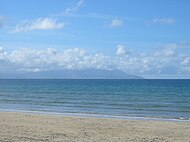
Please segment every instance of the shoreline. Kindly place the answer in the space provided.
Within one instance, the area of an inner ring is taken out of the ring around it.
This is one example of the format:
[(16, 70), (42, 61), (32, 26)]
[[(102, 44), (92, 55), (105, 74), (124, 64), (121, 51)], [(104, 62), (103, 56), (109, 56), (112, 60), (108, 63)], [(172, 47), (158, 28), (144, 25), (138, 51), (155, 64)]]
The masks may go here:
[(111, 119), (126, 120), (136, 120), (153, 121), (160, 121), (177, 122), (190, 122), (190, 117), (189, 119), (177, 118), (173, 118), (157, 117), (148, 117), (144, 116), (140, 117), (136, 116), (128, 116), (116, 115), (96, 114), (80, 113), (66, 113), (56, 112), (40, 111), (20, 110), (4, 109), (0, 109), (0, 114), (1, 112), (16, 113), (24, 113), (41, 115), (58, 116), (64, 116), (73, 117), (77, 116), (75, 117), (93, 118), (107, 118)]
[(57, 142), (64, 141), (70, 141), (85, 142), (89, 141), (98, 142), (106, 142), (115, 141), (124, 142), (128, 141), (139, 142), (139, 141), (146, 142), (181, 142), (190, 142), (190, 123), (188, 122), (181, 123), (181, 122), (166, 121), (138, 120), (103, 118), (88, 117), (72, 116), (54, 115), (50, 115), (42, 114), (44, 115), (30, 113), (14, 112), (4, 112), (0, 111), (0, 141), (33, 141), (31, 142), (53, 141)]

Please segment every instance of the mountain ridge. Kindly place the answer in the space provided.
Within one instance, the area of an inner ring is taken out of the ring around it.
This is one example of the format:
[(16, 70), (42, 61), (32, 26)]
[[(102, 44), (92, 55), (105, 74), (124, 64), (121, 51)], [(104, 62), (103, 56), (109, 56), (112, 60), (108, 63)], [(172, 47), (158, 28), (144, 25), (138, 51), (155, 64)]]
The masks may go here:
[(139, 76), (126, 73), (120, 70), (112, 70), (94, 69), (87, 69), (85, 70), (67, 70), (51, 71), (33, 72), (18, 73), (12, 74), (2, 74), (0, 75), (0, 79), (21, 79), (143, 79), (143, 78)]

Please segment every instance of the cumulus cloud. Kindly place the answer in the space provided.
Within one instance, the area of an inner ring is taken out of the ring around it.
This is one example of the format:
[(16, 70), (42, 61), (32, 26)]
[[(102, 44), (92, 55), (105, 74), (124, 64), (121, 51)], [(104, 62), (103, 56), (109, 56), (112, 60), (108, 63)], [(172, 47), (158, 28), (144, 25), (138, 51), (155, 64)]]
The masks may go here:
[(169, 24), (167, 25), (172, 24), (173, 24), (177, 21), (173, 18), (155, 18), (154, 20), (153, 18), (153, 23), (160, 24)]
[(56, 19), (48, 18), (39, 18), (39, 19), (31, 21), (24, 21), (20, 24), (16, 25), (15, 29), (12, 31), (13, 33), (18, 32), (28, 31), (37, 30), (51, 30), (60, 29), (64, 27), (64, 23), (57, 22), (57, 20)]
[[(53, 18), (39, 18), (35, 20), (31, 21), (26, 20), (21, 22), (20, 24), (16, 25), (16, 26), (12, 31), (12, 33), (22, 32), (26, 31), (41, 30), (53, 30), (60, 29), (64, 27), (64, 22), (58, 22), (57, 19), (59, 16), (69, 16), (73, 13), (79, 10), (82, 5), (84, 4), (84, 0), (80, 0), (72, 6), (71, 7), (67, 7), (63, 13), (54, 15), (51, 17), (55, 17)], [(2, 18), (4, 18), (0, 16), (0, 29), (2, 25)]]
[(165, 46), (164, 46), (159, 49), (159, 50), (154, 53), (155, 56), (167, 56), (168, 57), (174, 55), (175, 51), (175, 49), (179, 48), (180, 47), (176, 45), (178, 44), (170, 44)]
[(72, 48), (61, 51), (51, 48), (41, 50), (26, 48), (16, 49), (9, 53), (4, 50), (0, 47), (0, 72), (4, 70), (9, 70), (31, 72), (36, 72), (52, 70), (72, 69), (70, 70), (79, 69), (105, 69), (110, 70), (117, 69), (133, 74), (141, 75), (146, 74), (190, 74), (190, 58), (188, 52), (182, 52), (181, 49), (189, 49), (189, 45), (183, 46), (180, 44), (168, 44), (170, 45), (165, 45), (149, 53), (140, 53), (129, 50), (131, 49), (127, 49), (122, 45), (118, 45), (116, 48), (116, 52), (117, 56), (113, 57), (104, 55), (103, 53), (99, 53), (91, 54), (86, 51), (86, 50), (78, 48)]
[(190, 57), (187, 57), (183, 59), (181, 63), (181, 64), (187, 66), (185, 65), (189, 65), (190, 67)]
[[(0, 60), (5, 61), (5, 60), (10, 64), (15, 66), (13, 67), (17, 67), (17, 71), (26, 71), (35, 72), (51, 70), (70, 69), (92, 69), (90, 68), (97, 69), (109, 69), (113, 65), (112, 61), (109, 57), (99, 53), (93, 55), (89, 54), (87, 54), (85, 50), (77, 48), (69, 49), (67, 49), (63, 51), (57, 51), (56, 49), (50, 48), (43, 50), (39, 50), (27, 48), (22, 48), (14, 50), (10, 53), (8, 54), (2, 49), (4, 48), (0, 48)], [(0, 65), (3, 67), (3, 66), (0, 61)]]
[(121, 27), (123, 25), (123, 21), (120, 19), (116, 18), (112, 20), (110, 26), (112, 28)]
[(122, 45), (117, 45), (117, 48), (116, 55), (119, 56), (125, 55), (126, 53), (125, 47)]
[(186, 74), (190, 74), (190, 70), (189, 69), (190, 65), (189, 60), (189, 45), (184, 46), (184, 44), (183, 43), (177, 44), (172, 43), (172, 44), (165, 45), (149, 53), (145, 53), (131, 52), (130, 54), (126, 54), (121, 56), (120, 55), (118, 60), (117, 58), (117, 68), (120, 69), (129, 73), (142, 75), (145, 74), (154, 74), (152, 75), (160, 74), (158, 75), (167, 74), (182, 74), (180, 75)]
[(6, 58), (6, 54), (8, 54), (2, 49), (4, 48), (0, 47), (0, 61), (5, 59)]

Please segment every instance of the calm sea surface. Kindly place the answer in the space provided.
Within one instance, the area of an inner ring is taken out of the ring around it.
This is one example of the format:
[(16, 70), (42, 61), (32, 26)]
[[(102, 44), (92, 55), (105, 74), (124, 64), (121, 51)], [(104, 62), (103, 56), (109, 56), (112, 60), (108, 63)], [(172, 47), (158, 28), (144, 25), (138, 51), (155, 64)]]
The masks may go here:
[(44, 112), (51, 113), (76, 114), (99, 115), (129, 117), (145, 117), (177, 119), (181, 119), (190, 120), (190, 80), (0, 80), (0, 110), (21, 111)]

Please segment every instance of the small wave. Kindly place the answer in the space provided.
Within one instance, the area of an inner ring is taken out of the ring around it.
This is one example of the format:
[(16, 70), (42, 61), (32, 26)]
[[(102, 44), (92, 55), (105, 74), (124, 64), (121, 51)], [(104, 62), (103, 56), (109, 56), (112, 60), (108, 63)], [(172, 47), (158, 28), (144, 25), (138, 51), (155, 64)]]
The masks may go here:
[(57, 112), (45, 110), (21, 110), (5, 109), (0, 109), (1, 112), (12, 112), (23, 113), (40, 114), (49, 115), (66, 116), (73, 116), (86, 117), (103, 118), (121, 119), (132, 120), (145, 120), (162, 121), (168, 121), (185, 122), (190, 122), (190, 118), (182, 117), (171, 118), (167, 117), (147, 116), (138, 116), (132, 115), (134, 116), (126, 115), (111, 115), (103, 114), (91, 113), (79, 112), (81, 113), (75, 112)]

